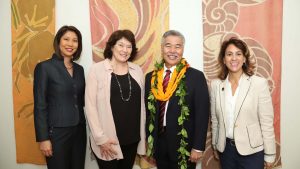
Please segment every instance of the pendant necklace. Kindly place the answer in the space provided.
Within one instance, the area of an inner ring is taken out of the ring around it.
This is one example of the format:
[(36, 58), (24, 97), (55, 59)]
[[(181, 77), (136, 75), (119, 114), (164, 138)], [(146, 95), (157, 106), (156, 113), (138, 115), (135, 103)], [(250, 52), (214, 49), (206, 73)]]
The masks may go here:
[(129, 94), (128, 98), (124, 99), (123, 94), (123, 93), (122, 89), (121, 84), (120, 84), (116, 74), (114, 73), (113, 73), (117, 82), (117, 84), (118, 84), (121, 96), (121, 99), (126, 102), (128, 102), (130, 100), (131, 96), (132, 89), (131, 85), (131, 81), (129, 72), (128, 70), (127, 76), (128, 74), (129, 88)]

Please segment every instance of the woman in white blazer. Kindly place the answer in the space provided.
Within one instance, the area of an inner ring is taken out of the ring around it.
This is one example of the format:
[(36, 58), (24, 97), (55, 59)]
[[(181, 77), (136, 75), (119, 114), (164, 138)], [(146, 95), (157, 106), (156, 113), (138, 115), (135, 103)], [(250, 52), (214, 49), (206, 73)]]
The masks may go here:
[(275, 159), (276, 149), (273, 121), (274, 115), (271, 96), (269, 90), (268, 84), (266, 79), (254, 75), (254, 65), (250, 60), (250, 53), (246, 43), (239, 39), (234, 37), (222, 43), (218, 59), (221, 69), (219, 73), (218, 79), (212, 81), (210, 94), (211, 98), (212, 143), (215, 157), (220, 160), (222, 169), (256, 169), (271, 168)]

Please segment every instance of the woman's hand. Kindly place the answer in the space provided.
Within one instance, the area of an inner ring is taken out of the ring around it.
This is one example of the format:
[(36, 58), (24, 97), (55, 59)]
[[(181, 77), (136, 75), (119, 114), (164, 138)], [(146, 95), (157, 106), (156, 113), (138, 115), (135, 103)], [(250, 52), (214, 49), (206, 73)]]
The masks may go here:
[(113, 158), (116, 154), (117, 156), (117, 152), (113, 149), (113, 147), (111, 146), (119, 144), (116, 141), (112, 140), (108, 140), (107, 142), (101, 145), (100, 146), (100, 151), (101, 155), (105, 157), (106, 159)]
[(46, 141), (39, 142), (40, 148), (40, 149), (44, 155), (44, 156), (49, 157), (51, 157), (53, 154), (52, 148), (52, 144), (51, 144), (50, 140), (44, 140)]

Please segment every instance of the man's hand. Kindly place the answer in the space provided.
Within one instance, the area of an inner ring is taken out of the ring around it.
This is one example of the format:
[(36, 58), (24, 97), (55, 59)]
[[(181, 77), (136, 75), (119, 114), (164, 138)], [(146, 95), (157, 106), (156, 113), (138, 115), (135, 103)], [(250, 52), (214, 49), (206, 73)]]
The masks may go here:
[(192, 162), (196, 163), (200, 160), (201, 160), (203, 156), (203, 152), (199, 152), (193, 149), (191, 151), (189, 160)]
[(115, 145), (119, 144), (116, 141), (112, 140), (108, 140), (107, 142), (101, 145), (100, 146), (101, 149), (100, 150), (101, 155), (105, 157), (107, 159), (111, 158), (112, 160), (114, 156), (118, 154), (117, 153), (113, 148), (112, 146)]
[(49, 157), (51, 157), (53, 154), (52, 148), (52, 144), (51, 144), (50, 140), (44, 140), (46, 141), (39, 142), (41, 152), (42, 152), (44, 156)]

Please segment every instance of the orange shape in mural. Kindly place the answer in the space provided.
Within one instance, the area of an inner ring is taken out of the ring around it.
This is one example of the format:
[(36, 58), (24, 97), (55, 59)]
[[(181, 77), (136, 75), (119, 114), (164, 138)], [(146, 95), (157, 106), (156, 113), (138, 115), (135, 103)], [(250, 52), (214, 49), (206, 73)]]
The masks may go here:
[(138, 1), (140, 0), (126, 1), (102, 0), (90, 0), (90, 14), (92, 38), (93, 52), (93, 60), (96, 62), (103, 60), (103, 52), (107, 41), (111, 33), (119, 29), (130, 29), (135, 35), (139, 51), (137, 57), (134, 62), (142, 66), (144, 73), (152, 70), (155, 62), (161, 60), (160, 44), (161, 36), (169, 27), (169, 1), (154, 0)]
[(53, 43), (55, 25), (54, 14), (54, 8), (55, 4), (53, 0), (11, 0), (12, 26), (11, 25), (12, 36), (12, 57), (13, 87), (14, 116), (16, 145), (17, 163), (22, 163), (45, 164), (45, 158), (41, 153), (38, 145), (35, 140), (35, 134), (33, 116), (33, 72), (36, 64), (41, 61), (47, 59), (53, 52), (52, 41)]

